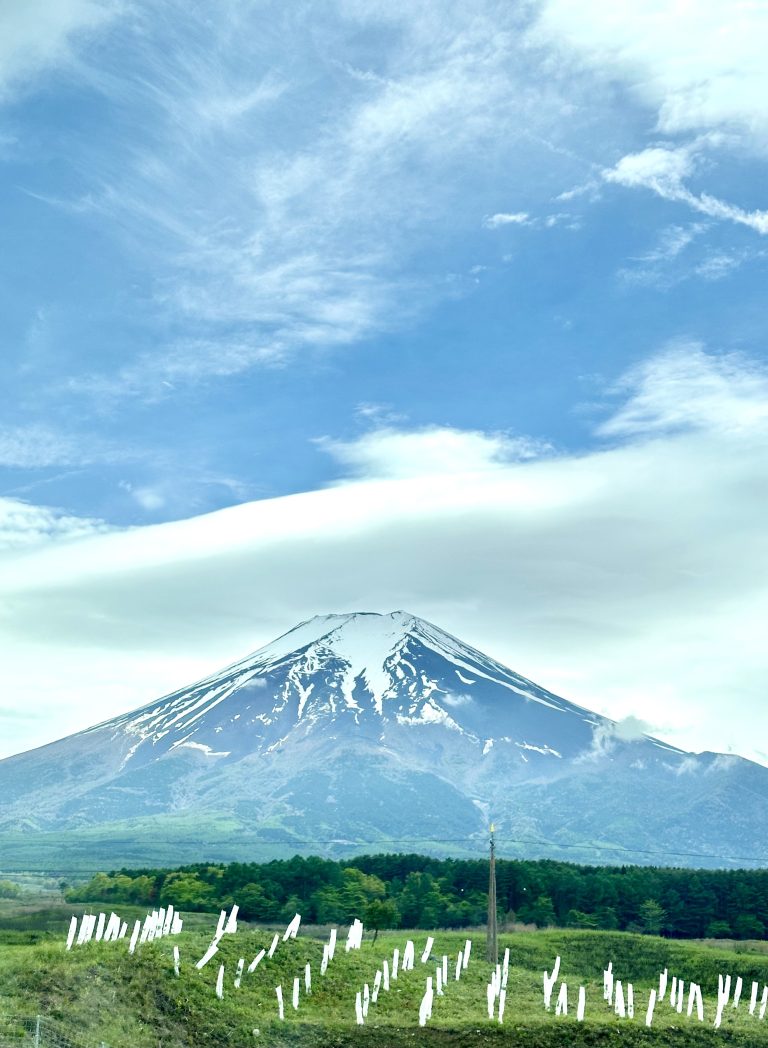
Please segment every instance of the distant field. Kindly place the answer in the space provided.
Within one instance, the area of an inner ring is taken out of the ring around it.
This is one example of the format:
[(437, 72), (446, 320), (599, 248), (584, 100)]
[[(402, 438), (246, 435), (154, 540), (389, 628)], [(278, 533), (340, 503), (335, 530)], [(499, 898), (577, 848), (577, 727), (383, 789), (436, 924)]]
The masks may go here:
[[(433, 961), (421, 966), (420, 958), (427, 932), (381, 932), (375, 945), (368, 934), (360, 950), (345, 953), (342, 932), (335, 958), (324, 977), (318, 973), (327, 930), (303, 928), (297, 940), (283, 944), (234, 990), (233, 983), (238, 957), (248, 962), (273, 938), (270, 930), (247, 925), (223, 939), (219, 955), (200, 973), (193, 966), (208, 946), (216, 922), (210, 915), (189, 915), (182, 936), (141, 946), (131, 959), (126, 943), (92, 944), (64, 952), (64, 933), (71, 913), (83, 910), (39, 899), (0, 904), (0, 1013), (47, 1016), (76, 1031), (83, 1044), (116, 1048), (235, 1048), (247, 1045), (393, 1048), (407, 1045), (470, 1046), (504, 1043), (541, 1048), (622, 1045), (768, 1045), (768, 1022), (746, 1014), (751, 981), (768, 982), (768, 957), (740, 943), (738, 951), (716, 944), (700, 944), (618, 933), (549, 930), (502, 935), (499, 946), (512, 950), (504, 1026), (488, 1020), (485, 989), (492, 968), (484, 959), (483, 931), (468, 932), (473, 941), (472, 961), (458, 984), (453, 979), (454, 960), (468, 933), (434, 931)], [(705, 998), (705, 1023), (672, 1012), (667, 1001), (658, 1006), (651, 1031), (643, 1025), (648, 994), (664, 966), (674, 975), (701, 983)], [(408, 937), (416, 943), (416, 970), (402, 974), (370, 1009), (365, 1027), (355, 1025), (355, 991), (372, 982), (376, 971), (397, 945), (402, 952)], [(602, 999), (602, 970), (611, 959), (617, 976), (635, 985), (636, 1019), (618, 1019)], [(543, 1010), (542, 975), (559, 953), (562, 958), (561, 978), (569, 984), (572, 1015), (560, 1018)], [(418, 1011), (426, 979), (443, 953), (449, 954), (451, 976), (445, 996), (436, 998), (432, 1019), (425, 1029), (418, 1028)], [(745, 996), (738, 1010), (728, 1008), (720, 1031), (712, 1029), (718, 972), (743, 976)], [(312, 964), (313, 991), (295, 1012), (290, 1002), (294, 976), (301, 975), (307, 962)], [(587, 987), (586, 1022), (575, 1021), (575, 1003), (579, 984)], [(282, 984), (286, 1002), (286, 1020), (278, 1022), (275, 987)], [(217, 1000), (214, 989), (219, 963), (225, 963), (224, 1000)], [(145, 915), (145, 908), (119, 907), (126, 920)], [(174, 977), (172, 946), (180, 948), (181, 976)]]

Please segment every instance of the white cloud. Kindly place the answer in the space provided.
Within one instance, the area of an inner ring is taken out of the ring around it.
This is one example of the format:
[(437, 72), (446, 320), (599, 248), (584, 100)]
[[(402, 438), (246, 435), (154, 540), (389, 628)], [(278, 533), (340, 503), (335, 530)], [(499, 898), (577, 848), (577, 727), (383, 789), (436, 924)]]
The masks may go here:
[(119, 486), (128, 493), (135, 502), (143, 509), (149, 512), (155, 512), (165, 507), (167, 503), (167, 498), (165, 494), (156, 487), (142, 486), (135, 486), (126, 481), (121, 481)]
[(452, 708), (465, 708), (475, 703), (470, 695), (452, 693), (448, 692), (441, 696), (441, 702)]
[(102, 458), (104, 453), (102, 448), (88, 448), (81, 440), (39, 424), (32, 425), (6, 426), (0, 427), (0, 465), (13, 468), (32, 469), (56, 466), (81, 465)]
[(617, 721), (614, 728), (614, 733), (617, 739), (624, 741), (634, 741), (642, 739), (644, 736), (658, 732), (659, 729), (634, 715), (629, 715)]
[(531, 459), (549, 450), (549, 446), (526, 437), (516, 437), (503, 433), (490, 433), (435, 426), (412, 430), (397, 429), (390, 426), (373, 430), (354, 440), (343, 442), (324, 437), (315, 441), (320, 448), (331, 455), (344, 467), (345, 475), (360, 478), (398, 478), (479, 472), (501, 468), (511, 462)]
[(709, 279), (701, 269), (704, 264), (684, 266), (679, 265), (680, 258), (687, 250), (706, 230), (706, 224), (698, 222), (687, 226), (671, 225), (661, 230), (657, 238), (655, 246), (641, 255), (630, 258), (628, 266), (620, 270), (619, 276), (628, 283), (652, 285), (667, 289), (693, 273)]
[(629, 436), (687, 429), (703, 429), (724, 434), (745, 433), (763, 430), (768, 422), (768, 368), (737, 354), (708, 354), (698, 342), (673, 344), (668, 350), (633, 369), (616, 388), (616, 392), (627, 398), (617, 412), (599, 427), (598, 432), (604, 436)]
[(489, 229), (493, 229), (508, 225), (526, 225), (530, 223), (530, 215), (526, 212), (517, 212), (513, 213), (497, 213), (486, 217), (483, 221), (483, 226)]
[(768, 65), (765, 61), (765, 41), (768, 37), (768, 6), (752, 0), (702, 0), (674, 3), (663, 0), (637, 0), (630, 4), (618, 4), (611, 0), (590, 0), (588, 7), (576, 0), (543, 0), (536, 34), (539, 39), (560, 46), (562, 57), (580, 62), (607, 80), (623, 82), (638, 100), (656, 111), (659, 130), (667, 134), (694, 133), (716, 129), (738, 134), (746, 144), (762, 152), (768, 149), (768, 113), (763, 101), (768, 95)]
[(17, 551), (47, 542), (80, 539), (112, 530), (105, 522), (93, 519), (76, 517), (55, 508), (33, 505), (18, 499), (0, 497), (0, 551), (6, 550)]
[[(205, 675), (320, 611), (407, 609), (426, 617), (554, 691), (617, 720), (631, 716), (668, 727), (677, 746), (752, 754), (766, 733), (764, 624), (768, 615), (764, 524), (768, 511), (764, 478), (768, 441), (760, 400), (768, 397), (757, 365), (692, 349), (685, 359), (664, 353), (630, 375), (611, 429), (623, 442), (601, 451), (496, 465), (497, 438), (474, 435), (460, 450), (470, 471), (457, 474), (422, 434), (383, 437), (383, 446), (349, 447), (339, 461), (356, 478), (320, 491), (251, 503), (192, 519), (100, 536), (0, 558), (0, 590), (10, 614), (0, 618), (5, 688), (48, 711), (44, 727), (18, 723), (2, 743), (8, 751), (87, 725)], [(408, 463), (423, 452), (422, 470)], [(746, 412), (751, 424), (734, 424)]]
[(0, 103), (45, 71), (75, 63), (72, 46), (75, 41), (80, 48), (97, 30), (102, 29), (122, 12), (123, 4), (117, 0), (25, 0), (21, 3), (3, 3), (0, 7)]
[(683, 179), (691, 175), (695, 168), (696, 144), (676, 148), (652, 147), (637, 153), (625, 155), (613, 168), (602, 171), (605, 181), (633, 188), (649, 188), (666, 200), (680, 202), (709, 217), (733, 222), (751, 228), (762, 235), (768, 234), (768, 211), (757, 210), (749, 211), (719, 199), (707, 193), (694, 194), (683, 183)]

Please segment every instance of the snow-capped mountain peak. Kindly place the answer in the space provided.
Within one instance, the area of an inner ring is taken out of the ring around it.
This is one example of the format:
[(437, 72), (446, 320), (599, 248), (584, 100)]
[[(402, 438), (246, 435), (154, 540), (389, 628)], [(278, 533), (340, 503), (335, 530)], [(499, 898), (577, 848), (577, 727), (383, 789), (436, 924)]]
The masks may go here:
[[(694, 847), (716, 800), (719, 811), (740, 812), (743, 790), (768, 798), (768, 773), (744, 761), (684, 753), (649, 737), (626, 739), (613, 722), (557, 696), (416, 615), (397, 612), (322, 615), (309, 619), (246, 657), (196, 683), (96, 727), (0, 763), (0, 825), (74, 829), (157, 817), (188, 832), (189, 817), (203, 812), (235, 834), (241, 829), (270, 842), (359, 836), (362, 841), (434, 834), (439, 839), (470, 833), (484, 845), (488, 813), (515, 838), (550, 837), (572, 850), (575, 841), (607, 841), (609, 845), (655, 848), (662, 837), (670, 848)], [(210, 857), (211, 839), (196, 836), (189, 858)], [(751, 825), (752, 812), (733, 829), (731, 849)], [(711, 820), (720, 842), (731, 818)]]
[(246, 754), (272, 754), (311, 732), (336, 737), (341, 731), (350, 741), (373, 738), (400, 747), (431, 745), (441, 737), (451, 749), (461, 740), (484, 759), (492, 750), (483, 740), (498, 739), (494, 757), (504, 745), (512, 746), (521, 761), (532, 753), (560, 757), (563, 752), (588, 747), (595, 727), (602, 719), (546, 691), (427, 621), (403, 610), (385, 614), (360, 612), (312, 617), (245, 658), (200, 682), (97, 728), (131, 740), (124, 762), (143, 762), (173, 751), (193, 750), (211, 757), (237, 759)]

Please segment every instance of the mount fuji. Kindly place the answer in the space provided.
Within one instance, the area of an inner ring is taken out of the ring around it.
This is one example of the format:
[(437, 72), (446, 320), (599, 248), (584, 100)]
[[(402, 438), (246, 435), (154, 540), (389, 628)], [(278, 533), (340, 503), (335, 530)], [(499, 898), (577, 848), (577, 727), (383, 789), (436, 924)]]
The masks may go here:
[(592, 861), (711, 866), (759, 865), (768, 860), (768, 769), (732, 755), (688, 753), (645, 734), (627, 735), (620, 725), (552, 694), (424, 620), (401, 611), (320, 616), (307, 620), (255, 653), (213, 675), (136, 710), (49, 745), (0, 761), (0, 848), (13, 862), (61, 867), (61, 855), (115, 863), (265, 858), (305, 851), (335, 855), (390, 850), (470, 855), (485, 846), (489, 821), (496, 823), (500, 854)]

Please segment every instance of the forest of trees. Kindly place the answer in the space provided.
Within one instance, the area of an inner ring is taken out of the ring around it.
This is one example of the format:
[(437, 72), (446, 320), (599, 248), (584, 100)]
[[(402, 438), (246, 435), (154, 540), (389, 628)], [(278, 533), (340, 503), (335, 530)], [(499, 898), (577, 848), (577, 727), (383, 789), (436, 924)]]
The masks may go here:
[[(262, 922), (287, 921), (298, 911), (306, 923), (345, 923), (358, 916), (371, 929), (462, 927), (481, 924), (486, 920), (488, 867), (483, 860), (436, 859), (415, 855), (381, 854), (339, 862), (313, 857), (258, 863), (198, 864), (174, 870), (125, 870), (98, 874), (86, 885), (66, 890), (68, 901), (164, 905), (170, 903), (183, 910), (214, 911), (238, 902), (243, 919)], [(581, 866), (553, 861), (497, 861), (497, 893), (500, 924), (518, 922), (537, 925), (637, 931), (681, 938), (764, 938), (768, 925), (768, 871), (714, 871), (627, 866), (615, 867)]]

